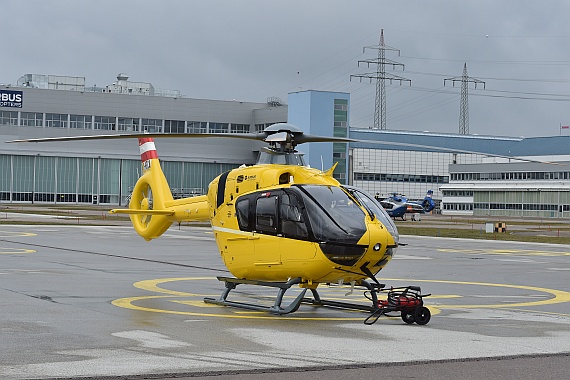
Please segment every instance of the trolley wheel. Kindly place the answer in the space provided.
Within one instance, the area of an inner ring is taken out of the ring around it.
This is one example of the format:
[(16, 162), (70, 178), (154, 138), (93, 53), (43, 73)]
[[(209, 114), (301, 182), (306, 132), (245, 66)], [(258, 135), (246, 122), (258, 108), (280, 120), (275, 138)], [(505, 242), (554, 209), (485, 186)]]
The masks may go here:
[(415, 311), (414, 316), (415, 322), (419, 325), (424, 325), (428, 323), (431, 317), (431, 313), (429, 309), (426, 307), (421, 306), (423, 307), (418, 307)]
[(415, 319), (415, 315), (414, 311), (401, 310), (401, 318), (404, 322), (408, 324), (412, 324), (416, 321)]

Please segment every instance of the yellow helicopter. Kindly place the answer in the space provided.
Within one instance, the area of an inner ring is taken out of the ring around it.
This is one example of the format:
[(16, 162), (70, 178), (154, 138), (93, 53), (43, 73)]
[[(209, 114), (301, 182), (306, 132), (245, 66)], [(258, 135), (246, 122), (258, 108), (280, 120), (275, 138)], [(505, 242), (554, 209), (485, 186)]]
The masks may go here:
[[(243, 166), (221, 174), (210, 183), (207, 194), (183, 199), (173, 199), (169, 185), (161, 168), (153, 137), (177, 137), (177, 135), (152, 134), (87, 136), (25, 140), (29, 142), (138, 137), (143, 171), (133, 190), (128, 209), (113, 209), (111, 213), (128, 214), (137, 233), (148, 241), (159, 237), (174, 223), (193, 221), (210, 221), (222, 260), (234, 277), (217, 277), (225, 283), (225, 289), (218, 299), (204, 298), (207, 303), (266, 311), (276, 314), (287, 314), (296, 311), (302, 303), (372, 312), (372, 324), (380, 315), (393, 311), (400, 311), (402, 319), (408, 323), (426, 324), (430, 318), (430, 310), (423, 305), (419, 287), (400, 288), (389, 293), (388, 302), (378, 300), (378, 293), (385, 290), (374, 276), (389, 263), (399, 243), (398, 229), (374, 197), (357, 188), (341, 185), (332, 175), (336, 164), (326, 172), (304, 165), (303, 155), (295, 149), (298, 144), (309, 142), (354, 141), (345, 138), (310, 136), (292, 124), (280, 123), (269, 126), (262, 133), (225, 136), (267, 141), (270, 145), (262, 149), (258, 162), (252, 166)], [(256, 285), (277, 288), (278, 292), (273, 306), (265, 306), (228, 300), (229, 293), (240, 284)], [(370, 304), (344, 302), (321, 299), (317, 289), (320, 284), (344, 284), (363, 288)], [(282, 305), (285, 292), (293, 286), (298, 286), (303, 289), (289, 305)], [(220, 137), (220, 134), (180, 134), (185, 137)], [(307, 289), (311, 291), (313, 298), (306, 298)]]

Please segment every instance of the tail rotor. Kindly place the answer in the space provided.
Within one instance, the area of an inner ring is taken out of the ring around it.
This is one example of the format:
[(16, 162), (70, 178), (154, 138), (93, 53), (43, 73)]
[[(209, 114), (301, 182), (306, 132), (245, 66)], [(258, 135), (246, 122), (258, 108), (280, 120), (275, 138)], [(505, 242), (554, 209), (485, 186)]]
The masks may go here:
[[(129, 208), (132, 209), (147, 211), (148, 210), (153, 210), (152, 187), (147, 183), (142, 183), (140, 191), (137, 191), (131, 198), (131, 203), (129, 204)], [(146, 229), (150, 225), (153, 215), (149, 214), (139, 214), (134, 217), (139, 217), (140, 228)]]
[(139, 138), (139, 145), (143, 170), (143, 174), (139, 179), (134, 187), (129, 205), (130, 217), (133, 226), (139, 235), (148, 240), (158, 237), (168, 229), (173, 222), (168, 218), (174, 212), (167, 210), (166, 204), (173, 199), (168, 184), (160, 166), (154, 142), (152, 138)]

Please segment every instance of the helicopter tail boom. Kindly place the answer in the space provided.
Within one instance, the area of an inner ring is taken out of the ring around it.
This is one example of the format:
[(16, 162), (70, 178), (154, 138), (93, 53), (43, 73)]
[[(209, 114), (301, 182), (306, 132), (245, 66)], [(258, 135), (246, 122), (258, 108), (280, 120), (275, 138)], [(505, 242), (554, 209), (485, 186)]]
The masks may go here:
[(207, 196), (201, 196), (174, 200), (168, 183), (160, 165), (153, 138), (139, 138), (139, 144), (143, 173), (134, 186), (128, 209), (119, 209), (111, 210), (112, 213), (123, 214), (128, 214), (136, 232), (147, 241), (161, 236), (174, 222), (207, 220), (209, 215)]

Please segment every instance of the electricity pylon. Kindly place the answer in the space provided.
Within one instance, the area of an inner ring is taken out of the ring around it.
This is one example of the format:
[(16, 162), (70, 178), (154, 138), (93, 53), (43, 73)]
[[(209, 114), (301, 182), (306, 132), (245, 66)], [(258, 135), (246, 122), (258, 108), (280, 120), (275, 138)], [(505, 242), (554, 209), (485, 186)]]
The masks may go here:
[(369, 80), (376, 79), (376, 93), (375, 104), (374, 129), (386, 129), (386, 94), (385, 81), (388, 80), (391, 82), (395, 80), (400, 82), (407, 81), (411, 84), (411, 80), (396, 75), (386, 74), (386, 65), (392, 65), (394, 69), (398, 66), (401, 66), (403, 70), (405, 65), (385, 58), (385, 53), (387, 50), (392, 51), (397, 51), (399, 56), (400, 50), (386, 45), (385, 46), (383, 30), (382, 28), (380, 38), (379, 45), (367, 46), (363, 48), (363, 53), (368, 49), (374, 49), (379, 51), (376, 59), (358, 60), (358, 67), (362, 63), (366, 63), (369, 69), (371, 65), (376, 65), (376, 72), (351, 75), (350, 79), (357, 76), (362, 82), (362, 78), (368, 78)]
[(444, 79), (444, 87), (447, 80), (448, 81), (452, 81), (454, 87), (456, 81), (461, 81), (461, 96), (460, 107), (459, 130), (459, 134), (469, 134), (469, 119), (468, 96), (468, 82), (474, 83), (475, 90), (477, 88), (477, 84), (483, 84), (485, 89), (485, 82), (468, 76), (467, 72), (466, 63), (464, 64), (463, 75), (460, 77), (448, 78)]

